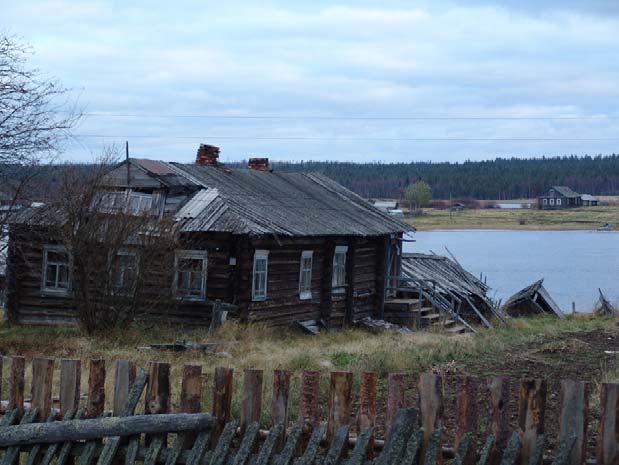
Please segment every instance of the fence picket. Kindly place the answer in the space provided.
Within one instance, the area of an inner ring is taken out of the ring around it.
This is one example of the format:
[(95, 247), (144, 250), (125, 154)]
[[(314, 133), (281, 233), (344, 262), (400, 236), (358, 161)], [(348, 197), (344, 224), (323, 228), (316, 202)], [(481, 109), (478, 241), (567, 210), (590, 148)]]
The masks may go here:
[(105, 360), (98, 359), (100, 360), (91, 360), (89, 367), (88, 390), (88, 395), (86, 413), (86, 418), (95, 418), (100, 416), (104, 413), (105, 397), (105, 383), (106, 373)]
[(216, 418), (216, 426), (211, 437), (212, 444), (216, 443), (223, 431), (226, 424), (230, 421), (231, 415), (231, 405), (233, 393), (233, 370), (229, 368), (217, 367), (214, 374), (214, 385), (212, 411), (213, 416)]
[(23, 410), (24, 406), (25, 366), (25, 361), (24, 357), (14, 356), (11, 359), (11, 365), (8, 385), (9, 397), (8, 410), (17, 409)]
[(600, 393), (600, 417), (598, 429), (596, 455), (597, 465), (614, 465), (614, 460), (618, 457), (619, 451), (619, 384), (602, 383)]
[(81, 382), (81, 360), (75, 360), (63, 359), (60, 363), (60, 415), (62, 419), (69, 412), (76, 412), (79, 407)]
[(336, 433), (344, 426), (349, 425), (351, 417), (351, 400), (353, 376), (353, 372), (345, 372), (339, 371), (331, 373), (328, 407), (327, 434), (327, 443), (331, 443)]
[[(489, 380), (488, 385), (490, 415), (489, 416), (489, 429), (493, 439), (488, 454), (484, 457), (487, 461), (487, 465), (499, 465), (501, 460), (502, 452), (506, 446), (509, 436), (509, 417), (510, 395), (510, 388), (511, 380), (507, 377), (494, 377)], [(490, 444), (489, 440), (486, 445)]]
[(478, 415), (477, 409), (478, 386), (478, 380), (470, 376), (458, 377), (456, 384), (456, 423), (455, 448), (459, 449), (463, 436), (468, 434), (469, 447), (466, 448), (466, 456), (462, 457), (461, 465), (473, 465), (476, 459), (475, 454), (477, 447)]
[(574, 435), (575, 439), (570, 455), (568, 463), (572, 465), (578, 465), (584, 463), (586, 458), (586, 442), (588, 423), (588, 383), (582, 381), (562, 380), (561, 384), (560, 405), (561, 403), (559, 440), (561, 441)]
[(37, 419), (41, 421), (48, 417), (51, 411), (52, 405), (52, 386), (54, 363), (53, 359), (36, 358), (32, 362), (32, 371), (31, 398), (32, 408), (38, 409), (38, 415)]
[(244, 373), (242, 397), (240, 415), (240, 420), (241, 434), (244, 434), (248, 426), (253, 423), (260, 421), (262, 406), (262, 397), (263, 371), (255, 369), (245, 369)]
[(399, 411), (406, 406), (405, 395), (406, 389), (405, 385), (406, 373), (388, 373), (387, 407), (386, 415), (385, 434), (386, 438), (390, 437), (392, 425)]
[[(421, 450), (421, 456), (425, 462), (429, 445), (430, 437), (434, 432), (442, 430), (443, 424), (443, 390), (442, 379), (439, 375), (432, 373), (422, 373), (419, 379), (419, 406), (421, 423), (424, 433)], [(442, 455), (439, 455), (437, 463), (442, 464)], [(440, 433), (438, 439), (440, 449)]]
[(115, 371), (113, 407), (113, 416), (121, 416), (122, 412), (127, 400), (128, 395), (135, 380), (136, 374), (136, 363), (124, 360), (117, 360), (115, 364)]
[(520, 461), (520, 465), (528, 465), (535, 448), (538, 436), (544, 434), (545, 409), (547, 392), (547, 381), (536, 379), (534, 380), (523, 380), (520, 387), (519, 396), (519, 426), (522, 433)]

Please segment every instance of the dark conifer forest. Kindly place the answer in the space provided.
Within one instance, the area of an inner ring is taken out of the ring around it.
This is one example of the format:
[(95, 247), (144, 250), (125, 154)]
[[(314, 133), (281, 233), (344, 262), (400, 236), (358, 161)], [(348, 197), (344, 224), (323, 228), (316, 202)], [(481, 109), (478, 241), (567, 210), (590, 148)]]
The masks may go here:
[(364, 197), (399, 198), (406, 185), (421, 179), (430, 184), (434, 198), (470, 198), (495, 200), (534, 197), (546, 191), (552, 185), (567, 185), (578, 192), (596, 195), (619, 195), (619, 155), (572, 157), (522, 159), (516, 158), (499, 158), (488, 161), (466, 161), (462, 163), (441, 163), (423, 162), (401, 163), (375, 163), (361, 164), (346, 162), (276, 162), (271, 165), (276, 170), (290, 172), (310, 171), (323, 173)]

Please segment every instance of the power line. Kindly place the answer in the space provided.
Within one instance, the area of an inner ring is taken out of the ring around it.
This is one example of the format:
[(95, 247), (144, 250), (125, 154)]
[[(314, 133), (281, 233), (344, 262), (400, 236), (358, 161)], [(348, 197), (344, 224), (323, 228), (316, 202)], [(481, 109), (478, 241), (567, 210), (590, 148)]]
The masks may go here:
[(608, 116), (604, 115), (596, 116), (339, 116), (317, 115), (240, 115), (218, 114), (181, 114), (147, 113), (143, 114), (135, 113), (121, 113), (87, 112), (82, 115), (91, 117), (128, 118), (167, 118), (190, 119), (204, 119), (257, 120), (261, 119), (266, 120), (283, 120), (287, 119), (304, 120), (414, 120), (422, 121), (426, 120), (534, 120), (618, 120), (619, 116)]
[(216, 136), (212, 135), (196, 136), (169, 136), (147, 135), (120, 135), (98, 134), (78, 134), (73, 137), (82, 138), (112, 138), (135, 139), (167, 139), (190, 140), (194, 139), (205, 140), (213, 139), (228, 140), (256, 140), (279, 141), (330, 141), (334, 142), (341, 141), (362, 142), (385, 141), (407, 141), (430, 142), (448, 142), (452, 141), (459, 142), (509, 141), (538, 142), (555, 142), (553, 141), (578, 142), (613, 141), (619, 141), (619, 137), (603, 138), (519, 138), (512, 137), (504, 138), (437, 138), (421, 137), (417, 138), (397, 137), (316, 137), (294, 136)]

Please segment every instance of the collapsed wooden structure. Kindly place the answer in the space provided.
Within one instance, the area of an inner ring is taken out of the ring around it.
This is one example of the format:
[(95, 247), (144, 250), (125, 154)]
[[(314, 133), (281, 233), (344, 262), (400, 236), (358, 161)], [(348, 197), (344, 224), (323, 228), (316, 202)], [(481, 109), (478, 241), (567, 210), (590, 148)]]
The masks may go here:
[(598, 289), (599, 293), (599, 297), (593, 310), (594, 314), (601, 316), (619, 317), (619, 310), (608, 300), (604, 294), (601, 289)]
[[(301, 374), (296, 421), (292, 419), (292, 372), (277, 370), (273, 373), (273, 394), (266, 424), (263, 419), (263, 370), (244, 369), (238, 421), (232, 417), (232, 400), (234, 395), (233, 370), (218, 367), (213, 375), (212, 410), (203, 414), (204, 377), (200, 365), (183, 366), (178, 413), (173, 413), (171, 367), (168, 363), (150, 362), (147, 373), (126, 361), (116, 361), (112, 412), (105, 412), (105, 363), (99, 359), (90, 362), (87, 395), (82, 403), (80, 360), (60, 360), (59, 391), (53, 389), (54, 359), (33, 359), (31, 399), (24, 401), (25, 359), (11, 356), (8, 399), (3, 405), (4, 416), (0, 418), (0, 464), (17, 465), (21, 455), (27, 464), (66, 465), (75, 458), (79, 465), (145, 464), (234, 465), (258, 464), (263, 465), (321, 464), (432, 465), (442, 463), (444, 458), (454, 459), (456, 465), (498, 465), (537, 464), (548, 463), (552, 452), (555, 465), (593, 464), (587, 453), (590, 392), (588, 382), (562, 380), (560, 394), (549, 393), (550, 384), (543, 380), (524, 380), (520, 383), (517, 427), (510, 419), (511, 379), (502, 376), (483, 380), (464, 375), (458, 378), (454, 411), (446, 403), (442, 375), (423, 372), (415, 384), (418, 394), (417, 408), (411, 408), (407, 392), (410, 381), (404, 372), (387, 375), (386, 415), (380, 414), (376, 372), (361, 372), (357, 403), (354, 399), (352, 372), (331, 372), (323, 410), (319, 371), (305, 371)], [(619, 457), (619, 384), (602, 384), (595, 450), (596, 465), (614, 465)], [(557, 418), (546, 417), (546, 397), (557, 394), (561, 401)], [(559, 422), (558, 435), (551, 451), (546, 450), (550, 440), (544, 432), (546, 421)], [(448, 422), (455, 425), (452, 444), (445, 443)], [(488, 417), (484, 417), (478, 404), (483, 397), (488, 403)], [(145, 398), (143, 414), (136, 412), (141, 398)], [(54, 408), (54, 393), (59, 392), (59, 408)]]
[(516, 317), (545, 314), (555, 316), (563, 319), (565, 315), (550, 295), (543, 285), (543, 279), (541, 279), (528, 286), (511, 296), (502, 307), (503, 311), (508, 315), (512, 317)]
[(386, 301), (386, 319), (395, 319), (399, 322), (410, 321), (418, 327), (434, 324), (445, 326), (453, 332), (461, 332), (465, 330), (474, 330), (475, 326), (492, 327), (492, 318), (502, 321), (503, 317), (492, 301), (487, 296), (488, 286), (464, 269), (456, 260), (433, 254), (408, 253), (402, 255), (400, 276), (393, 276), (388, 278), (389, 283), (388, 288), (395, 296)]

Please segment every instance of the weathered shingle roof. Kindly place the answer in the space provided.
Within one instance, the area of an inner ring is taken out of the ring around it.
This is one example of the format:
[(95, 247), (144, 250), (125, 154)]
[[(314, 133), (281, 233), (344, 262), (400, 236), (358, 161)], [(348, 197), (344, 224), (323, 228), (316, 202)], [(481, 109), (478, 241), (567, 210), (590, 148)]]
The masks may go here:
[[(287, 236), (347, 235), (367, 236), (380, 235), (410, 231), (412, 227), (380, 211), (359, 196), (323, 175), (314, 173), (284, 173), (222, 168), (189, 164), (172, 164), (178, 170), (188, 174), (190, 179), (200, 182), (209, 193), (197, 193), (177, 215), (178, 220), (183, 222), (181, 229), (186, 232), (201, 231), (213, 231), (255, 235), (273, 234)], [(203, 205), (203, 209), (197, 213), (197, 205)], [(187, 215), (187, 211), (193, 211), (194, 215)]]
[(580, 197), (580, 195), (569, 187), (565, 186), (552, 186), (553, 189), (565, 197), (571, 198), (576, 197)]

